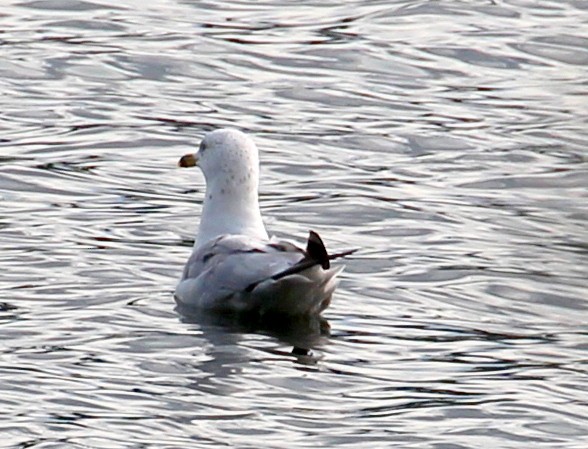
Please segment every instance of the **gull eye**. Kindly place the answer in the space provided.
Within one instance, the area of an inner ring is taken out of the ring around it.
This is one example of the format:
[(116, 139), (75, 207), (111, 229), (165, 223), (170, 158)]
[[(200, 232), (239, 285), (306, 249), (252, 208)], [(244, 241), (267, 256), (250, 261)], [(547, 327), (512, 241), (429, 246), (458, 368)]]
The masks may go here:
[(204, 140), (200, 143), (199, 150), (200, 152), (204, 152), (204, 151), (206, 148), (206, 144)]

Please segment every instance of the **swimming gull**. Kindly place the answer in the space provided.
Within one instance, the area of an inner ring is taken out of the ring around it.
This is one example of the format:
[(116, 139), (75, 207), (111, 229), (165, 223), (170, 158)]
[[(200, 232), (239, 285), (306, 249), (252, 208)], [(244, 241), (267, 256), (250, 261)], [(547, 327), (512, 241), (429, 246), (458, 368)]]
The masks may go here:
[(304, 249), (290, 242), (268, 237), (260, 212), (258, 196), (259, 174), (259, 159), (257, 147), (250, 137), (236, 129), (219, 129), (206, 134), (197, 153), (184, 155), (179, 162), (180, 167), (198, 166), (203, 172), (206, 183), (206, 191), (200, 224), (192, 255), (187, 262), (174, 296), (180, 306), (226, 312), (253, 312), (263, 316), (270, 314), (301, 315), (319, 314), (328, 306), (338, 282), (336, 277), (344, 267), (331, 267), (330, 260), (351, 254), (353, 250), (329, 255), (319, 235), (311, 230)]

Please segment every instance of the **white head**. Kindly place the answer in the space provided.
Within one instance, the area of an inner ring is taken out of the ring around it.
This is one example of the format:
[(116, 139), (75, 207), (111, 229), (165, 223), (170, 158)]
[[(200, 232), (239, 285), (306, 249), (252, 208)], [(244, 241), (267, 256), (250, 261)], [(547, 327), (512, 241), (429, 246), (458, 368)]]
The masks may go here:
[(206, 194), (197, 242), (197, 246), (215, 237), (225, 234), (242, 234), (262, 238), (268, 238), (259, 212), (258, 195), (259, 171), (259, 159), (257, 147), (251, 138), (236, 129), (218, 129), (205, 135), (196, 154), (184, 155), (178, 164), (183, 167), (199, 166), (206, 180)]
[[(208, 184), (222, 180), (226, 182), (233, 181), (241, 187), (247, 178), (256, 181), (259, 173), (258, 149), (252, 139), (245, 134), (235, 129), (219, 129), (206, 134), (201, 142), (198, 152), (194, 155), (186, 155), (180, 161), (180, 166), (192, 166), (197, 165), (202, 171)], [(257, 189), (257, 182), (254, 187)]]

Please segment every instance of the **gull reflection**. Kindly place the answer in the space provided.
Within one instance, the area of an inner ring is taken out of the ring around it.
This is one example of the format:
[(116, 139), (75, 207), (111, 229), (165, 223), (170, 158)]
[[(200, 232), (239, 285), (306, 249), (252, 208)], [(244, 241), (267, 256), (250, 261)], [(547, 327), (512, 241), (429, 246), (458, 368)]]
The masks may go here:
[(330, 335), (330, 326), (327, 320), (319, 315), (290, 316), (284, 315), (269, 315), (226, 313), (198, 310), (178, 304), (176, 308), (182, 322), (199, 325), (205, 338), (215, 345), (215, 342), (226, 344), (228, 339), (234, 339), (234, 343), (238, 342), (240, 334), (260, 334), (270, 336), (285, 344), (293, 346), (291, 353), (296, 356), (307, 356), (311, 350), (325, 343)]

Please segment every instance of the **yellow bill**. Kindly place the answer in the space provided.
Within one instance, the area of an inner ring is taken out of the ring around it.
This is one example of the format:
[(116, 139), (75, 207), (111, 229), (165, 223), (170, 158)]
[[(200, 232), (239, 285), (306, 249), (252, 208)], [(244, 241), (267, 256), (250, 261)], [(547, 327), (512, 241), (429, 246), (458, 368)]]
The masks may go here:
[(193, 167), (197, 165), (198, 161), (195, 155), (193, 154), (187, 154), (183, 156), (179, 159), (178, 166), (180, 167)]

